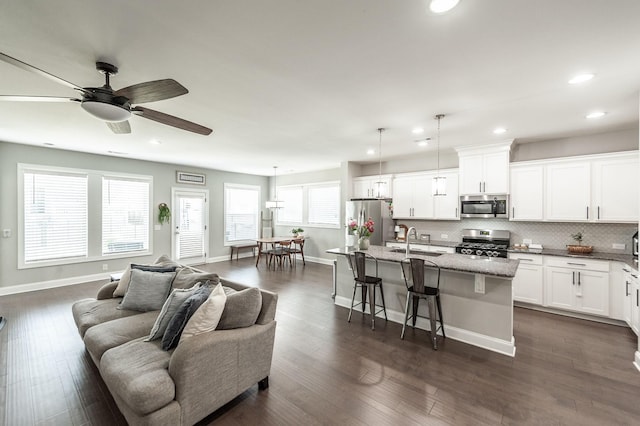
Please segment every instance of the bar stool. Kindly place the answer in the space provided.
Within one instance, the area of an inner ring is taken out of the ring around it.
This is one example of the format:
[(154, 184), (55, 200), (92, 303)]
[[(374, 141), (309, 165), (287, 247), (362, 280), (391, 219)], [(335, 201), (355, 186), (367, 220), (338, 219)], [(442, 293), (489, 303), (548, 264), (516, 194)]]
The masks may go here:
[[(354, 276), (354, 286), (351, 304), (348, 318), (348, 322), (351, 322), (352, 313), (354, 306), (362, 305), (362, 312), (365, 313), (366, 309), (367, 292), (369, 289), (369, 307), (372, 326), (372, 330), (375, 330), (375, 317), (379, 312), (384, 312), (386, 322), (387, 317), (381, 278), (378, 277), (378, 262), (375, 257), (367, 253), (360, 251), (356, 251), (347, 256), (347, 257)], [(375, 264), (375, 276), (370, 276), (366, 274), (366, 260), (372, 260)], [(357, 288), (361, 288), (362, 294), (362, 298), (360, 303), (354, 304)], [(379, 287), (382, 305), (376, 304), (376, 296), (375, 298), (376, 287)], [(377, 312), (376, 307), (382, 307)]]
[[(429, 317), (419, 316), (430, 320), (430, 332), (433, 348), (437, 351), (437, 331), (441, 329), (443, 338), (446, 338), (443, 322), (439, 288), (440, 282), (440, 267), (433, 262), (419, 258), (406, 258), (401, 263), (403, 275), (407, 289), (407, 299), (405, 309), (405, 317), (401, 335), (401, 339), (404, 339), (406, 325), (409, 319), (409, 304), (412, 300), (412, 323), (414, 330), (418, 313), (418, 307), (420, 299), (427, 299)], [(426, 285), (425, 280), (425, 274), (427, 270), (435, 272), (432, 275), (433, 286)], [(436, 304), (437, 306), (438, 315), (440, 325), (436, 328)]]

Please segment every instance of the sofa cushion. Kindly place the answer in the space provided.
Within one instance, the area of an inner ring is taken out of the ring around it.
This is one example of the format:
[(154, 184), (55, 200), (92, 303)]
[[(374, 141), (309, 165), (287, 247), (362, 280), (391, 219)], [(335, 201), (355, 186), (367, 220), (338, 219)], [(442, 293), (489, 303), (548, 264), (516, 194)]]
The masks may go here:
[(228, 293), (224, 310), (216, 329), (230, 329), (248, 327), (255, 324), (262, 307), (262, 295), (260, 289), (256, 288), (249, 288), (239, 291), (232, 291)]
[(216, 285), (220, 280), (218, 275), (214, 273), (206, 272), (200, 272), (188, 267), (183, 267), (178, 270), (175, 279), (173, 280), (172, 287), (175, 288), (189, 288), (193, 287), (196, 283), (210, 281), (212, 285)]
[(192, 287), (187, 289), (174, 289), (170, 294), (164, 304), (152, 328), (147, 341), (159, 339), (163, 337), (169, 322), (179, 308), (201, 285), (197, 284)]
[(172, 280), (175, 276), (175, 272), (168, 273), (145, 271), (135, 269), (131, 269), (131, 280), (127, 291), (122, 301), (121, 308), (146, 312), (146, 311), (159, 310), (161, 309), (169, 293)]
[(115, 319), (127, 317), (134, 315), (140, 314), (140, 312), (131, 310), (121, 309), (117, 309), (118, 305), (122, 299), (120, 298), (115, 298), (111, 299), (98, 300), (94, 299), (85, 299), (75, 302), (72, 306), (72, 314), (80, 334), (83, 338), (88, 329), (98, 324)]
[(187, 323), (182, 333), (179, 341), (181, 342), (185, 339), (196, 336), (200, 334), (215, 330), (219, 322), (225, 306), (226, 296), (222, 285), (218, 284), (212, 291), (206, 301), (196, 310)]
[(84, 340), (85, 346), (96, 362), (99, 362), (105, 351), (135, 339), (148, 335), (158, 315), (158, 311), (152, 311), (117, 319), (98, 324), (92, 327), (85, 333)]
[(110, 349), (103, 354), (100, 365), (100, 372), (110, 391), (118, 395), (119, 399), (126, 402), (127, 406), (138, 415), (142, 416), (159, 409), (173, 401), (175, 397), (175, 385), (167, 370), (172, 353), (161, 350), (159, 341), (147, 342), (140, 338)]
[(195, 312), (207, 299), (212, 289), (210, 286), (204, 285), (197, 289), (178, 309), (167, 325), (167, 328), (162, 339), (162, 349), (167, 350), (173, 349), (178, 345), (180, 337), (188, 321)]

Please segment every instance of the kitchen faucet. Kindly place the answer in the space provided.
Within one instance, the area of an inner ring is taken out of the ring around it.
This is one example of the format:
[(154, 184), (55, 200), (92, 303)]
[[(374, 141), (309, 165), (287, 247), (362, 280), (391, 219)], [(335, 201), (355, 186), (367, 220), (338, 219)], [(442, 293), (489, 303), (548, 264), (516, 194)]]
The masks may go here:
[(412, 231), (415, 236), (416, 240), (418, 238), (417, 233), (417, 231), (415, 227), (410, 227), (407, 232), (406, 235), (406, 257), (409, 257), (410, 253), (410, 238)]

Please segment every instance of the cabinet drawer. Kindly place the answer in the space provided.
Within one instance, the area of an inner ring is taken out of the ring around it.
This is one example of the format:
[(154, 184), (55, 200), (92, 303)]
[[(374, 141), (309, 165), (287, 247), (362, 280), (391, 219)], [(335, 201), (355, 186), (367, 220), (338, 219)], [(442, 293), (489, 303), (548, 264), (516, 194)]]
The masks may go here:
[(509, 253), (509, 258), (514, 259), (521, 260), (522, 265), (528, 264), (526, 265), (542, 265), (543, 261), (542, 260), (542, 255), (531, 254), (525, 253)]
[(609, 261), (604, 261), (580, 258), (571, 258), (552, 256), (545, 256), (545, 265), (550, 266), (568, 268), (579, 270), (587, 270), (607, 272), (609, 271)]

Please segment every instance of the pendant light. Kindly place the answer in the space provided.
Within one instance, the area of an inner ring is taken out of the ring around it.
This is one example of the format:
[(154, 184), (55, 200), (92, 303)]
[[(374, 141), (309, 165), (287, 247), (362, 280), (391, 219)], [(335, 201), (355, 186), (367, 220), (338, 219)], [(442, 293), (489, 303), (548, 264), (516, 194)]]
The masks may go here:
[(279, 209), (284, 207), (284, 205), (283, 201), (278, 200), (277, 197), (277, 166), (273, 166), (274, 170), (274, 199), (272, 200), (267, 201), (265, 205), (267, 209)]
[(443, 114), (437, 114), (434, 118), (438, 120), (437, 137), (437, 173), (432, 182), (432, 196), (446, 196), (446, 177), (440, 176), (440, 120), (446, 116)]
[(377, 182), (375, 182), (375, 190), (376, 198), (386, 198), (388, 193), (387, 188), (387, 182), (383, 181), (381, 175), (381, 153), (382, 133), (387, 129), (383, 128), (378, 128), (379, 136), (379, 147), (378, 151), (379, 163), (379, 178)]

